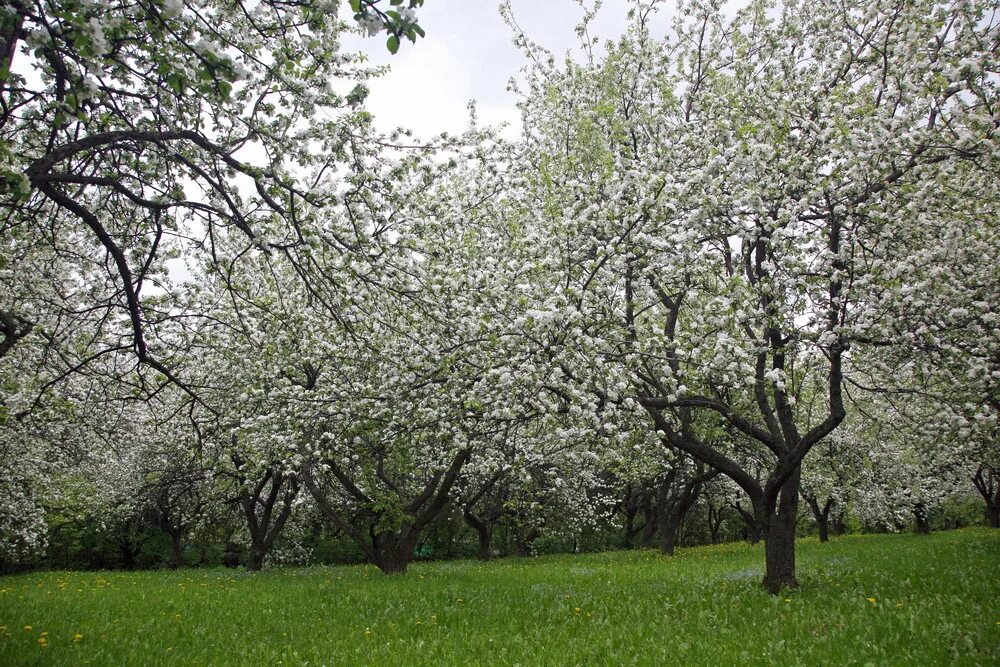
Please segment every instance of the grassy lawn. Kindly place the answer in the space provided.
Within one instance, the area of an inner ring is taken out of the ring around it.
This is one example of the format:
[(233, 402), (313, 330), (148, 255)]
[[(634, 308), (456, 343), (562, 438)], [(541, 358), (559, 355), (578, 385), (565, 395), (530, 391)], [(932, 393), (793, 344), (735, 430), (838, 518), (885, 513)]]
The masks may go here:
[(807, 539), (799, 542), (800, 589), (774, 598), (761, 590), (762, 549), (741, 543), (686, 549), (671, 559), (646, 551), (500, 560), (489, 564), (466, 561), (415, 564), (407, 575), (387, 578), (370, 566), (286, 569), (255, 575), (221, 569), (169, 572), (37, 573), (0, 579), (0, 664), (430, 664), (656, 664), (1000, 664), (1000, 530), (970, 529), (929, 535), (848, 536), (823, 544)]

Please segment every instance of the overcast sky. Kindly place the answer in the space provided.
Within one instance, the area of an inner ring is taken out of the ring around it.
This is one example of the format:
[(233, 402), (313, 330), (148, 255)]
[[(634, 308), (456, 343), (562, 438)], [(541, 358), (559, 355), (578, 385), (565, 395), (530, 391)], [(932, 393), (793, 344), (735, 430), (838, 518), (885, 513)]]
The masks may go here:
[[(517, 74), (525, 63), (525, 56), (512, 44), (512, 32), (500, 17), (497, 0), (427, 0), (419, 12), (419, 22), (428, 35), (414, 45), (405, 40), (398, 54), (391, 56), (384, 47), (385, 36), (351, 39), (347, 46), (368, 54), (374, 63), (391, 65), (391, 73), (369, 83), (371, 92), (366, 105), (375, 115), (378, 127), (386, 132), (400, 125), (414, 130), (421, 136), (463, 130), (467, 124), (467, 102), (473, 99), (477, 101), (481, 123), (511, 122), (515, 129), (520, 126), (514, 98), (506, 89), (508, 80)], [(515, 18), (530, 39), (561, 55), (579, 43), (574, 28), (583, 14), (574, 0), (512, 0)], [(626, 0), (606, 0), (593, 27), (593, 36), (615, 38), (622, 33), (629, 4)]]

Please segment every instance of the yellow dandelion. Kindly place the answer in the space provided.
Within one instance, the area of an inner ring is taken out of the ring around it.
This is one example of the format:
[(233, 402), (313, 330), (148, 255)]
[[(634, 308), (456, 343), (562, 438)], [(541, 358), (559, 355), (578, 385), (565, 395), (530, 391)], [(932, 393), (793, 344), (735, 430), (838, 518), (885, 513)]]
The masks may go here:
[(25, 625), (24, 628), (25, 631), (30, 631), (33, 629), (31, 625)]
[(870, 597), (866, 598), (868, 602), (872, 604), (876, 604), (877, 603), (877, 599), (873, 597)]
[(371, 636), (372, 633), (370, 629), (368, 628), (366, 628), (364, 634), (367, 637)]
[(39, 645), (43, 647), (47, 646), (47, 638), (45, 637), (39, 637), (38, 640)]
[(789, 603), (792, 601), (790, 598), (786, 598), (785, 597), (784, 602)]

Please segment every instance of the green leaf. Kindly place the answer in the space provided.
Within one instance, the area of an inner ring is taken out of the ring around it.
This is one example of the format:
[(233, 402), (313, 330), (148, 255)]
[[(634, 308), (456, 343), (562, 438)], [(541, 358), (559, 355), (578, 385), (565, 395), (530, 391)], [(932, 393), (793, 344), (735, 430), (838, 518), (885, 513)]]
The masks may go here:
[(350, 6), (352, 10), (356, 13), (361, 13), (361, 0), (350, 0)]
[(182, 78), (179, 74), (175, 72), (171, 72), (166, 79), (168, 86), (178, 93), (181, 93), (183, 89), (183, 82)]
[(396, 54), (399, 48), (399, 39), (397, 36), (393, 35), (388, 38), (386, 45), (390, 53)]

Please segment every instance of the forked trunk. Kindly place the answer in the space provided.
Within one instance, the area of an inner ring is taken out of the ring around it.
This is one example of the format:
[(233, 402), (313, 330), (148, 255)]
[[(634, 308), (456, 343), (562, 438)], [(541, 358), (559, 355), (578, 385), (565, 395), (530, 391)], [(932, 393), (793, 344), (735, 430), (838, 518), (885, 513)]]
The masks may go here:
[(807, 495), (806, 500), (812, 512), (818, 528), (820, 542), (827, 542), (829, 539), (830, 531), (829, 527), (830, 523), (830, 512), (833, 505), (833, 499), (829, 497), (822, 508), (820, 507), (817, 499), (811, 495)]
[(477, 558), (480, 560), (490, 560), (492, 557), (492, 528), (489, 522), (483, 519), (472, 512), (466, 511), (464, 517), (467, 523), (477, 532), (478, 540)]
[(379, 535), (375, 542), (375, 551), (374, 564), (386, 575), (398, 574), (404, 574), (413, 558), (416, 545), (415, 537), (411, 538), (405, 534)]
[(719, 542), (721, 526), (724, 518), (723, 509), (722, 507), (716, 508), (709, 504), (708, 513), (708, 523), (711, 543), (716, 544)]
[(694, 505), (700, 493), (700, 485), (696, 483), (689, 483), (681, 487), (679, 497), (670, 498), (671, 489), (665, 485), (660, 491), (658, 501), (658, 508), (661, 551), (666, 555), (673, 555), (676, 545), (681, 525), (686, 515)]
[(985, 516), (986, 524), (993, 528), (1000, 528), (1000, 471), (994, 467), (981, 464), (973, 478), (974, 485), (985, 501)]

